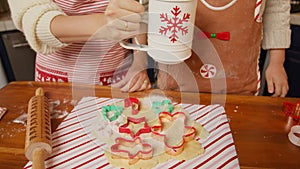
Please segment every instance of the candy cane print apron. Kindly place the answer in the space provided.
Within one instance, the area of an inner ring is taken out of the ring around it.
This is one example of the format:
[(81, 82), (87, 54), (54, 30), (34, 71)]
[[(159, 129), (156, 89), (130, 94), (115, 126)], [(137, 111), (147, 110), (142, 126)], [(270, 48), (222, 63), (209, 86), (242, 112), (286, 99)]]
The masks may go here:
[[(257, 16), (257, 2), (253, 0), (203, 0), (198, 1), (195, 24), (199, 31), (195, 31), (193, 46), (193, 53), (191, 57), (182, 64), (174, 65), (168, 65), (158, 64), (159, 69), (157, 84), (158, 88), (185, 91), (193, 91), (219, 93), (255, 94), (257, 92), (259, 80), (258, 61), (262, 36), (262, 24)], [(208, 47), (208, 43), (203, 42), (207, 40), (211, 43), (212, 47)], [(210, 51), (213, 46), (214, 52)]]

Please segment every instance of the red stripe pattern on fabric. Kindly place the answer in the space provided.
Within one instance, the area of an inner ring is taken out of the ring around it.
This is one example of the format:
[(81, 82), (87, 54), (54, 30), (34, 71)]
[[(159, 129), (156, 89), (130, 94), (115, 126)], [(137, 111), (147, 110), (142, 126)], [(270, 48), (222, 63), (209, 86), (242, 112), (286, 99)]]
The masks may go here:
[[(38, 81), (65, 82), (76, 82), (92, 84), (109, 85), (117, 82), (124, 78), (132, 62), (131, 51), (120, 46), (118, 41), (102, 40), (95, 40), (91, 38), (87, 42), (77, 43), (72, 43), (65, 47), (60, 49), (57, 51), (48, 55), (37, 54), (36, 63), (35, 80)], [(84, 15), (96, 13), (104, 13), (108, 4), (109, 0), (53, 0), (61, 9), (65, 13), (70, 16), (79, 15)], [(100, 27), (99, 29), (95, 34), (103, 32)]]
[[(105, 145), (98, 142), (89, 136), (91, 131), (86, 130), (87, 125), (91, 125), (97, 113), (101, 112), (101, 107), (118, 101), (121, 99), (114, 99), (90, 97), (87, 97), (82, 99), (69, 115), (53, 133), (53, 151), (52, 156), (45, 160), (46, 168), (86, 168), (115, 168), (110, 165), (105, 156)], [(202, 125), (210, 134), (207, 139), (200, 139), (196, 141), (199, 141), (205, 149), (205, 153), (190, 160), (182, 160), (180, 161), (172, 159), (167, 162), (159, 164), (155, 167), (156, 169), (163, 168), (175, 169), (198, 168), (239, 168), (239, 163), (230, 128), (224, 108), (219, 105), (203, 105), (177, 104), (188, 110), (192, 114), (191, 118)], [(24, 168), (31, 168), (31, 162), (28, 162)]]

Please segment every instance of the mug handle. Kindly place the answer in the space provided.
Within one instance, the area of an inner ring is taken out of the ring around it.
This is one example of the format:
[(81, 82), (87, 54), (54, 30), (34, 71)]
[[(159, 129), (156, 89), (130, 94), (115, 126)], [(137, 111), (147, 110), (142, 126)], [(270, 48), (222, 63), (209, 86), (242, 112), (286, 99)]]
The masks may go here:
[(124, 48), (134, 50), (144, 51), (148, 51), (148, 49), (149, 49), (147, 45), (140, 44), (137, 38), (138, 37), (134, 37), (134, 42), (135, 40), (136, 44), (130, 43), (123, 40), (118, 43)]
[[(131, 43), (127, 42), (124, 40), (123, 40), (119, 42), (120, 46), (122, 46), (124, 48), (134, 50), (144, 51), (148, 51), (148, 49), (149, 49), (147, 45), (140, 44), (136, 36), (135, 38), (134, 36), (133, 40), (134, 40), (136, 44)], [(137, 1), (141, 4), (143, 5), (149, 1), (145, 0), (147, 1), (145, 3), (144, 0), (135, 0)]]

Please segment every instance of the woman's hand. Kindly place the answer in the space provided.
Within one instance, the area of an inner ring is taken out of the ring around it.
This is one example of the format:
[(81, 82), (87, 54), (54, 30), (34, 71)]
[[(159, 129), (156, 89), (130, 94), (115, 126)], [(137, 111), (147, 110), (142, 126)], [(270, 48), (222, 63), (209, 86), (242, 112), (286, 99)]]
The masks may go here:
[(151, 84), (147, 73), (147, 70), (138, 68), (139, 67), (131, 66), (128, 71), (124, 79), (117, 83), (112, 85), (112, 87), (120, 88), (121, 91), (126, 92), (142, 91), (143, 90), (149, 89), (151, 88)]
[(107, 38), (111, 40), (119, 40), (127, 38), (134, 35), (137, 35), (139, 31), (140, 27), (141, 17), (141, 13), (144, 12), (144, 7), (136, 1), (132, 0), (110, 0), (106, 10), (105, 14), (107, 21), (105, 28), (108, 31)]
[(132, 36), (139, 34), (141, 18), (141, 15), (144, 11), (144, 7), (136, 1), (132, 0), (110, 0), (105, 12), (103, 13), (97, 13), (86, 15), (81, 15), (67, 16), (61, 15), (57, 16), (52, 20), (51, 25), (51, 31), (55, 37), (59, 39), (62, 42), (67, 43), (80, 42), (89, 40), (90, 38), (99, 39), (114, 40), (119, 41), (123, 39), (127, 39)]
[[(147, 54), (146, 52), (138, 51), (134, 51), (134, 58), (133, 62), (126, 75), (124, 79), (117, 83), (112, 85), (112, 87), (115, 87), (120, 88), (121, 91), (126, 92), (130, 92), (146, 90), (151, 88), (151, 84), (148, 76), (147, 69), (148, 61)], [(139, 41), (141, 44), (145, 44), (147, 39), (147, 35), (143, 34), (141, 35), (136, 36)]]

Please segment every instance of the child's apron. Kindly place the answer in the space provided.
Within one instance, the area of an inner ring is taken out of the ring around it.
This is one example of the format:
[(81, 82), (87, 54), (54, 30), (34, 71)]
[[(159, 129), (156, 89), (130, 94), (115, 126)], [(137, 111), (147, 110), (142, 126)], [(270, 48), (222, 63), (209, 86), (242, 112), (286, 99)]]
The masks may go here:
[[(221, 93), (255, 94), (259, 88), (259, 78), (258, 60), (260, 53), (260, 48), (262, 36), (262, 23), (258, 22), (254, 19), (254, 12), (257, 2), (253, 0), (239, 0), (227, 9), (219, 11), (215, 11), (206, 7), (199, 0), (198, 2), (195, 26), (196, 24), (193, 46), (193, 53), (191, 57), (182, 64), (174, 65), (167, 65), (159, 64), (159, 70), (157, 82), (158, 88), (163, 89), (185, 91)], [(233, 0), (205, 0), (209, 4), (216, 7), (224, 6)], [(220, 35), (224, 39), (218, 39)], [(229, 32), (229, 34), (221, 32)], [(205, 37), (204, 32), (207, 34)], [(228, 40), (225, 38), (231, 38)]]

